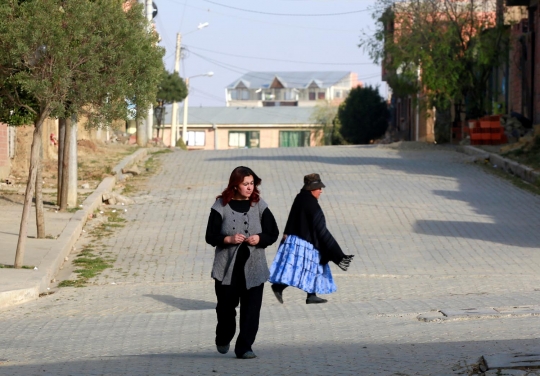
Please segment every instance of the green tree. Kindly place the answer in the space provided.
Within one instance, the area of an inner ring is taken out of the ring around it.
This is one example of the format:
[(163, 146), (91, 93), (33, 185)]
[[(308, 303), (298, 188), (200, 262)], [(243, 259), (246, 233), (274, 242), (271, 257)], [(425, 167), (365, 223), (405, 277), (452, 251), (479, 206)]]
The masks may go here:
[(156, 116), (158, 131), (157, 129), (159, 139), (159, 132), (165, 113), (164, 105), (173, 103), (174, 102), (180, 102), (184, 100), (188, 94), (188, 90), (184, 80), (179, 76), (177, 72), (170, 73), (164, 69), (162, 73), (158, 89), (155, 110), (154, 108), (154, 113)]
[(175, 102), (180, 102), (184, 100), (188, 93), (188, 90), (184, 80), (176, 72), (172, 73), (165, 70), (162, 73), (158, 87), (157, 96), (157, 102), (161, 104), (169, 104)]
[(366, 49), (374, 61), (382, 64), (388, 75), (387, 81), (395, 94), (400, 96), (420, 94), (422, 108), (436, 108), (438, 114), (435, 129), (437, 143), (448, 140), (450, 121), (450, 106), (454, 103), (462, 104), (466, 101), (469, 105), (469, 117), (481, 116), (489, 109), (485, 99), (490, 76), (494, 69), (502, 64), (506, 58), (508, 31), (502, 24), (495, 25), (495, 11), (493, 2), (486, 0), (467, 0), (463, 1), (443, 0), (417, 0), (395, 3), (389, 0), (378, 0), (374, 17), (377, 21), (377, 29), (373, 35), (364, 34), (360, 46)]
[(313, 111), (311, 118), (312, 121), (320, 126), (322, 131), (322, 140), (324, 145), (329, 145), (336, 144), (333, 142), (335, 130), (334, 123), (337, 115), (338, 106), (332, 106), (327, 100), (316, 105)]
[(386, 131), (388, 127), (389, 113), (388, 107), (386, 101), (379, 94), (377, 88), (369, 86), (365, 87), (357, 87), (351, 90), (348, 96), (340, 106), (337, 115), (340, 126), (340, 132), (346, 142), (352, 144), (369, 144), (371, 140), (379, 139)]
[[(135, 4), (129, 11), (123, 13), (121, 0), (82, 0), (76, 1), (54, 0), (24, 1), (6, 0), (0, 6), (0, 120), (12, 125), (34, 123), (30, 166), (14, 267), (22, 266), (27, 229), (28, 216), (40, 161), (41, 138), (43, 123), (47, 117), (69, 118), (73, 114), (87, 116), (89, 126), (101, 126), (109, 124), (115, 119), (126, 118), (128, 114), (128, 101), (145, 110), (155, 100), (158, 82), (163, 68), (162, 60), (163, 52), (157, 45), (157, 36), (151, 31), (140, 6)], [(139, 112), (134, 116), (142, 117), (145, 113)]]

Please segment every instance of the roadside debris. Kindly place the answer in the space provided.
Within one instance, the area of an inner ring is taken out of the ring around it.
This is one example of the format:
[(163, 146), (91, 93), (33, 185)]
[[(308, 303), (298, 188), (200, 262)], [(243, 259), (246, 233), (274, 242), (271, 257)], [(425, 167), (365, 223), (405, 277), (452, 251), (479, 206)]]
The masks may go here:
[(132, 176), (136, 176), (140, 174), (141, 173), (138, 167), (139, 166), (134, 165), (132, 166), (127, 168), (123, 168), (122, 171), (123, 174), (131, 174)]
[(136, 203), (131, 199), (127, 197), (114, 192), (107, 192), (109, 193), (104, 193), (102, 196), (102, 201), (107, 204), (110, 205), (118, 205), (116, 204), (125, 205), (130, 205)]

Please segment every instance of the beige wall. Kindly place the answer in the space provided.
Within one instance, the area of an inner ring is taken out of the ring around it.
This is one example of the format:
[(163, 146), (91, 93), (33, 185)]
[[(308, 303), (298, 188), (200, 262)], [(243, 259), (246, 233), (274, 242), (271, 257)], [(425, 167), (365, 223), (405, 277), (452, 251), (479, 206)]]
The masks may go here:
[(11, 168), (11, 159), (9, 155), (9, 132), (7, 124), (0, 123), (0, 179), (3, 179), (9, 176)]
[(77, 122), (78, 130), (77, 139), (81, 140), (82, 139), (104, 142), (108, 141), (114, 136), (115, 130), (119, 130), (126, 133), (126, 124), (124, 120), (118, 120), (113, 122), (110, 127), (105, 127), (89, 129), (86, 128), (87, 120), (85, 117), (80, 117)]
[(260, 131), (260, 147), (263, 148), (275, 148), (279, 147), (279, 130), (271, 129), (264, 129)]
[[(311, 130), (310, 142), (310, 146), (316, 146), (321, 144), (322, 131), (318, 129), (309, 129), (297, 127), (293, 128), (287, 128), (283, 127), (279, 128), (245, 127), (218, 127), (217, 134), (218, 135), (218, 150), (231, 149), (233, 148), (228, 146), (229, 138), (229, 131), (258, 131), (260, 139), (260, 148), (275, 148), (279, 147), (279, 131), (304, 130)], [(205, 128), (201, 127), (193, 128), (188, 128), (189, 131), (205, 131), (205, 147), (189, 146), (189, 150), (214, 150), (214, 129), (211, 127)]]

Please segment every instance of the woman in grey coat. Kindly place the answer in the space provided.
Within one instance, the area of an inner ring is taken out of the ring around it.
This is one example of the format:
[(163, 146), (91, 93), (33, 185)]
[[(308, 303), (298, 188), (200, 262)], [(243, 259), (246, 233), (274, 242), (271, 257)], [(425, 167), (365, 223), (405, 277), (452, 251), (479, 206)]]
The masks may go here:
[(235, 344), (235, 353), (238, 358), (251, 359), (256, 357), (252, 347), (258, 330), (264, 283), (268, 280), (269, 271), (265, 255), (265, 248), (275, 243), (279, 235), (279, 231), (273, 215), (260, 195), (258, 187), (262, 180), (248, 167), (240, 166), (232, 171), (227, 188), (217, 198), (211, 209), (206, 232), (206, 243), (216, 247), (211, 277), (215, 280), (217, 322), (215, 343), (218, 351), (223, 354), (227, 353), (236, 330), (236, 308), (240, 303), (240, 331)]

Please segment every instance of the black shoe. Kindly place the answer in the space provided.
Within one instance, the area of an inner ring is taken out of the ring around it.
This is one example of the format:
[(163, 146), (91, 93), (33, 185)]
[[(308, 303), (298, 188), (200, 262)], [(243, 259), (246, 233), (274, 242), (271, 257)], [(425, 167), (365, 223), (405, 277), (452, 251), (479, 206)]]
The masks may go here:
[(283, 289), (278, 288), (276, 285), (271, 285), (272, 291), (273, 291), (275, 296), (280, 303), (283, 304)]
[(315, 295), (313, 295), (306, 298), (306, 304), (313, 304), (326, 303), (328, 300), (321, 298)]
[(248, 351), (246, 352), (241, 356), (237, 358), (244, 359), (253, 359), (257, 357), (255, 353), (252, 351)]
[(224, 354), (228, 353), (230, 346), (230, 344), (229, 344), (222, 346), (216, 345), (217, 351), (222, 354)]

